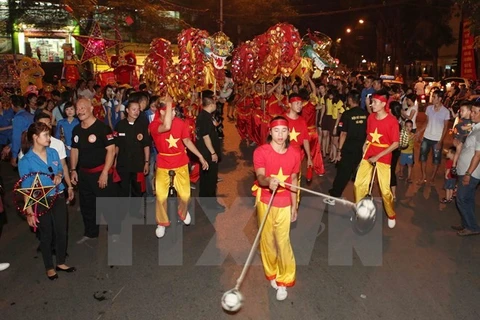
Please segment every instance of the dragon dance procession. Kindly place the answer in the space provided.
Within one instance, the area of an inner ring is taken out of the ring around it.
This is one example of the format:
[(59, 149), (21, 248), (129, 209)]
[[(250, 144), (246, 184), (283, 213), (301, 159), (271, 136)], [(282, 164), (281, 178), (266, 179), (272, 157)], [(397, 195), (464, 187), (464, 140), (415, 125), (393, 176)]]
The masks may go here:
[[(56, 39), (61, 30), (52, 29), (40, 40), (38, 30), (23, 22), (14, 22), (11, 53), (0, 52), (0, 234), (0, 281), (8, 294), (0, 300), (0, 312), (7, 319), (15, 319), (28, 308), (36, 311), (35, 318), (108, 319), (211, 319), (215, 317), (238, 317), (242, 319), (347, 319), (361, 317), (388, 319), (456, 318), (448, 305), (454, 300), (458, 274), (479, 275), (468, 266), (460, 267), (450, 253), (478, 259), (470, 240), (480, 233), (475, 214), (475, 191), (480, 181), (479, 156), (480, 106), (476, 76), (465, 71), (475, 67), (474, 31), (475, 19), (462, 22), (458, 47), (446, 35), (445, 46), (460, 48), (463, 60), (442, 70), (441, 46), (429, 51), (437, 61), (430, 67), (405, 55), (429, 44), (421, 38), (419, 28), (434, 37), (442, 38), (424, 24), (412, 27), (410, 43), (381, 24), (399, 18), (393, 14), (377, 23), (362, 17), (339, 37), (326, 26), (323, 32), (284, 22), (277, 23), (248, 40), (234, 43), (246, 33), (239, 24), (232, 40), (224, 31), (221, 12), (220, 31), (212, 33), (186, 24), (171, 34), (136, 43), (123, 40), (118, 24), (123, 19), (133, 35), (140, 24), (124, 13), (107, 23), (97, 16), (79, 19), (62, 40)], [(376, 61), (360, 42), (373, 40), (367, 36), (353, 34), (367, 30), (376, 36)], [(192, 9), (192, 17), (210, 14), (208, 10)], [(187, 7), (161, 0), (167, 6), (188, 11)], [(63, 0), (60, 6), (74, 17), (73, 10)], [(455, 69), (462, 69), (459, 77), (448, 77)], [(449, 276), (450, 286), (436, 282)], [(36, 297), (30, 302), (24, 300), (25, 294)], [(441, 81), (436, 71), (446, 72)], [(400, 53), (400, 44), (409, 48)], [(244, 16), (229, 14), (232, 19)]]

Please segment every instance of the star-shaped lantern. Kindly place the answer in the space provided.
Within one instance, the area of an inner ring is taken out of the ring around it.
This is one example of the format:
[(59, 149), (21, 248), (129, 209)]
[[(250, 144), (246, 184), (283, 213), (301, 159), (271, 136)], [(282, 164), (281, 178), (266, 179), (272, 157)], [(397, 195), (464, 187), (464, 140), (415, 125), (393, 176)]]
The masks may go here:
[(95, 22), (91, 31), (90, 36), (73, 35), (74, 38), (84, 47), (84, 51), (81, 59), (81, 63), (85, 63), (87, 61), (97, 57), (104, 61), (108, 64), (109, 63), (107, 55), (106, 50), (116, 45), (120, 42), (119, 40), (107, 39), (103, 38), (101, 30), (98, 22)]
[(30, 188), (18, 188), (14, 190), (18, 192), (26, 197), (26, 200), (23, 209), (24, 212), (28, 208), (34, 206), (35, 208), (39, 205), (49, 209), (51, 205), (48, 201), (47, 196), (51, 190), (55, 188), (55, 185), (49, 186), (43, 186), (38, 173), (37, 173), (32, 184)]

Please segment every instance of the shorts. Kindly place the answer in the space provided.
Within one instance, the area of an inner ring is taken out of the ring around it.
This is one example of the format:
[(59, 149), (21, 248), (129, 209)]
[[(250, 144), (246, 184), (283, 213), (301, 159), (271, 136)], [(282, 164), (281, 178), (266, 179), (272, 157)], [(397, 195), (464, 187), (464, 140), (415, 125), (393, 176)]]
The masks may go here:
[(433, 154), (432, 161), (434, 165), (439, 165), (441, 162), (441, 154), (442, 150), (441, 146), (438, 150), (435, 149), (435, 145), (439, 142), (437, 141), (430, 140), (426, 138), (423, 138), (421, 145), (420, 152), (420, 156), (419, 158), (420, 162), (424, 162), (427, 160), (430, 149), (432, 150)]
[(401, 153), (400, 158), (400, 165), (402, 166), (409, 165), (413, 165), (414, 161), (413, 153)]
[(456, 186), (456, 179), (454, 178), (449, 178), (451, 179), (446, 179), (444, 185), (444, 189), (447, 190), (454, 190)]
[(331, 115), (327, 115), (325, 114), (322, 119), (322, 121), (321, 125), (322, 131), (327, 131), (332, 132), (335, 122), (332, 117)]

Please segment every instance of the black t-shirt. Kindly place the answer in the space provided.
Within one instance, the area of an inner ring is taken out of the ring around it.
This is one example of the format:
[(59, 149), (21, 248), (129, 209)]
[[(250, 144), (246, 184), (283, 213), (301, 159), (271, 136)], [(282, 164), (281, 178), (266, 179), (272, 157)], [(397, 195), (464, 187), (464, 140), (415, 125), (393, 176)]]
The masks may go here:
[(146, 161), (144, 154), (144, 147), (149, 147), (151, 144), (151, 140), (148, 131), (148, 126), (145, 125), (145, 120), (140, 118), (140, 116), (145, 117), (141, 114), (133, 124), (128, 122), (127, 118), (123, 119), (116, 125), (114, 134), (115, 138), (115, 144), (119, 149), (117, 157), (117, 166), (118, 171), (129, 172), (142, 172)]
[(203, 137), (207, 135), (210, 137), (213, 147), (218, 156), (220, 156), (220, 151), (221, 151), (219, 138), (213, 122), (213, 115), (205, 110), (202, 110), (197, 117), (196, 122), (196, 145), (198, 149), (205, 159), (211, 159), (211, 154), (204, 142)]
[(366, 111), (365, 111), (359, 107), (353, 107), (343, 113), (340, 120), (338, 125), (338, 129), (342, 132), (346, 132), (347, 136), (342, 148), (342, 151), (358, 151), (358, 147), (363, 145), (366, 139), (367, 115)]
[(72, 148), (78, 149), (79, 158), (78, 159), (78, 166), (81, 168), (94, 168), (105, 164), (106, 152), (107, 154), (106, 147), (114, 144), (114, 137), (112, 131), (109, 126), (98, 120), (97, 120), (89, 127), (85, 129), (79, 124), (73, 129), (72, 136)]

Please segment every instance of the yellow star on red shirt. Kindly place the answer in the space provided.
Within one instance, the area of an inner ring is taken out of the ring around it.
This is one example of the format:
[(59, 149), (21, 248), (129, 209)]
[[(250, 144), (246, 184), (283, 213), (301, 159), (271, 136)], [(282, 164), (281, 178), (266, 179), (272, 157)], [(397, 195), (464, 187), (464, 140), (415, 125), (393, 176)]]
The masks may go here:
[(178, 148), (177, 143), (179, 139), (180, 138), (174, 138), (172, 134), (171, 133), (168, 139), (165, 139), (169, 144), (168, 148), (172, 148), (173, 147)]
[(372, 143), (381, 143), (380, 140), (380, 139), (383, 135), (378, 133), (378, 128), (375, 128), (375, 131), (370, 133), (369, 133), (372, 138)]
[(282, 167), (281, 166), (277, 174), (276, 175), (272, 174), (270, 176), (279, 180), (280, 183), (279, 184), (283, 187), (285, 187), (284, 183), (289, 176), (290, 175), (285, 175), (284, 176)]
[(56, 187), (54, 186), (43, 186), (41, 182), (39, 174), (37, 173), (32, 184), (30, 188), (19, 188), (15, 190), (26, 197), (25, 204), (23, 210), (24, 212), (28, 208), (38, 204), (48, 209), (50, 208), (48, 201), (47, 196), (50, 191)]
[(289, 134), (290, 140), (290, 141), (294, 141), (293, 140), (298, 142), (297, 138), (300, 133), (301, 132), (296, 132), (295, 128), (292, 128), (292, 129)]

